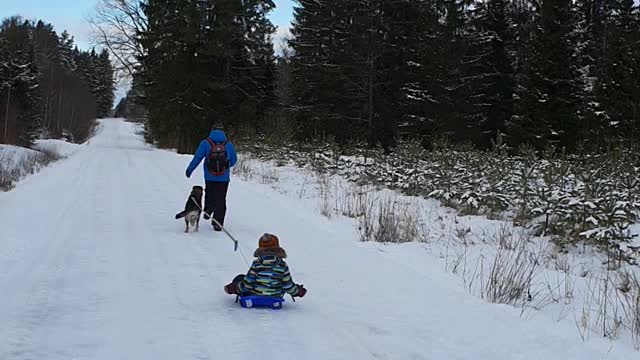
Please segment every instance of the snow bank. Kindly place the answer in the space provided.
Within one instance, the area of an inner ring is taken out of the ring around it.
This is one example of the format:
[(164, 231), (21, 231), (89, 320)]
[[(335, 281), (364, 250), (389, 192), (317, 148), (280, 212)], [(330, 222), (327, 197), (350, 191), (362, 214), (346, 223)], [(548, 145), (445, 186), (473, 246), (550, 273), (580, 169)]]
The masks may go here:
[(13, 171), (18, 168), (21, 163), (23, 163), (29, 159), (38, 157), (40, 153), (34, 150), (22, 147), (11, 145), (0, 144), (0, 166), (6, 171)]
[(75, 153), (82, 145), (70, 143), (62, 140), (52, 139), (42, 139), (36, 141), (34, 145), (34, 149), (41, 151), (55, 154), (61, 157), (67, 157)]
[[(585, 340), (595, 339), (604, 335), (630, 348), (634, 346), (633, 314), (639, 311), (629, 300), (640, 288), (623, 294), (620, 289), (627, 276), (640, 278), (638, 267), (611, 263), (599, 252), (591, 248), (575, 248), (567, 253), (558, 251), (548, 238), (535, 236), (527, 229), (516, 226), (510, 221), (488, 219), (482, 216), (463, 216), (435, 200), (403, 195), (383, 188), (370, 185), (358, 185), (338, 175), (313, 171), (311, 167), (300, 168), (293, 162), (263, 161), (242, 153), (240, 162), (234, 170), (236, 175), (246, 181), (262, 183), (313, 208), (328, 219), (325, 226), (331, 228), (335, 224), (348, 221), (362, 240), (373, 240), (386, 242), (363, 242), (362, 247), (375, 249), (393, 257), (398, 264), (430, 278), (441, 276), (433, 273), (434, 263), (441, 271), (456, 274), (460, 288), (485, 301), (512, 305), (526, 318), (537, 318), (536, 323), (553, 327), (558, 320)], [(635, 225), (633, 231), (640, 231), (640, 226)], [(635, 346), (640, 346), (640, 341), (635, 340)], [(390, 242), (406, 244), (389, 245)], [(608, 270), (614, 264), (614, 271)]]
[(0, 191), (12, 189), (15, 182), (27, 176), (35, 173), (39, 171), (45, 166), (58, 159), (70, 156), (83, 146), (74, 144), (60, 140), (50, 139), (45, 140), (37, 140), (32, 149), (11, 145), (0, 145)]
[(602, 154), (554, 157), (547, 154), (547, 159), (539, 158), (533, 151), (511, 156), (503, 151), (482, 152), (467, 149), (439, 148), (427, 152), (419, 142), (400, 142), (391, 154), (377, 150), (355, 149), (347, 150), (350, 156), (343, 156), (334, 145), (325, 143), (289, 144), (275, 144), (266, 142), (247, 142), (246, 150), (257, 158), (282, 164), (293, 164), (332, 174), (337, 174), (356, 183), (377, 184), (410, 195), (421, 195), (433, 198), (464, 215), (475, 214), (515, 221), (520, 224), (537, 228), (537, 233), (550, 235), (557, 244), (568, 247), (585, 244), (599, 247), (626, 248), (621, 257), (640, 257), (640, 251), (636, 252), (625, 243), (633, 239), (625, 230), (627, 225), (640, 221), (640, 193), (635, 185), (640, 182), (640, 157), (634, 152), (626, 151), (617, 156)]

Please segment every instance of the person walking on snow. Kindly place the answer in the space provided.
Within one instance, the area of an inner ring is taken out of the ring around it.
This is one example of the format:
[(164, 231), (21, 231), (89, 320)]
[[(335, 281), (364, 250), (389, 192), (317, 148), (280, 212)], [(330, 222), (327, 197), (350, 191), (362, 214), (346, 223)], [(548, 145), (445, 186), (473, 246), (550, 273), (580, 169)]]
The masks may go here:
[(287, 293), (294, 297), (304, 297), (307, 292), (303, 285), (299, 285), (295, 284), (290, 274), (288, 266), (284, 259), (287, 257), (285, 250), (280, 247), (278, 237), (271, 234), (264, 234), (259, 240), (259, 248), (254, 252), (255, 259), (246, 275), (239, 275), (235, 277), (233, 281), (225, 286), (224, 289), (227, 294), (233, 294), (241, 296), (256, 295), (261, 296), (281, 298)]
[[(212, 127), (210, 135), (205, 139), (201, 141), (192, 160), (186, 170), (186, 175), (189, 179), (193, 172), (200, 163), (204, 160), (205, 196), (204, 219), (209, 221), (210, 215), (223, 227), (226, 213), (226, 197), (230, 180), (230, 169), (237, 163), (237, 154), (234, 146), (227, 138), (223, 130), (223, 126), (217, 124)], [(212, 225), (217, 232), (222, 230), (212, 219)]]

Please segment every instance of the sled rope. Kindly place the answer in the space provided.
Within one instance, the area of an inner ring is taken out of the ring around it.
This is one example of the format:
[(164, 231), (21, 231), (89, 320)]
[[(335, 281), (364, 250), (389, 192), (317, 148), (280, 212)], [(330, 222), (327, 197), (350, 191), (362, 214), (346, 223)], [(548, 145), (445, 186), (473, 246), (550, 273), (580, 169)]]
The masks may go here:
[(240, 253), (243, 258), (244, 261), (247, 266), (250, 266), (246, 256), (243, 251), (241, 247), (239, 247), (239, 242), (213, 217), (213, 215), (205, 211), (196, 201), (192, 196), (191, 199), (198, 208), (201, 211), (211, 218), (214, 223), (233, 241), (234, 245), (234, 251), (236, 251), (240, 250)]

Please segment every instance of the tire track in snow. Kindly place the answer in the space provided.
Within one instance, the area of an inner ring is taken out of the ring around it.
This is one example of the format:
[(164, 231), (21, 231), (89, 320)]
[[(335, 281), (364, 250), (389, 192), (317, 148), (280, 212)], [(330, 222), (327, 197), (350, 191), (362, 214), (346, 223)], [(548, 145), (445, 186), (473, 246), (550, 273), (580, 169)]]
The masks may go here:
[[(0, 268), (7, 270), (0, 276), (0, 281), (13, 279), (20, 279), (18, 275), (23, 276), (34, 268), (40, 259), (44, 257), (55, 244), (47, 239), (50, 237), (45, 228), (36, 227), (39, 231), (38, 235), (34, 240), (33, 236), (26, 237), (27, 231), (31, 221), (48, 223), (51, 216), (56, 216), (55, 224), (60, 224), (65, 215), (59, 212), (54, 213), (50, 212), (44, 199), (33, 197), (27, 199), (11, 197), (7, 198), (7, 203), (2, 209), (7, 211), (0, 212), (0, 218), (7, 223), (3, 228), (5, 238), (2, 247), (4, 255), (0, 259)], [(70, 163), (75, 166), (67, 171), (73, 174), (70, 182), (75, 184), (80, 182), (82, 174), (89, 164), (85, 162), (77, 162)], [(40, 186), (33, 186), (25, 185), (27, 190), (34, 192), (44, 192), (48, 194), (60, 195), (51, 182), (45, 185), (43, 190)], [(56, 201), (60, 206), (62, 212), (71, 205), (61, 205), (74, 201), (75, 197), (68, 198), (64, 195), (61, 201)], [(30, 257), (32, 261), (28, 263), (24, 262), (25, 257)], [(65, 168), (71, 167), (67, 162)], [(69, 195), (78, 196), (75, 193)], [(10, 191), (10, 195), (15, 194)]]
[[(244, 250), (255, 245), (255, 237), (265, 231), (277, 232), (292, 255), (290, 263), (294, 274), (310, 284), (310, 295), (299, 304), (288, 303), (283, 311), (242, 310), (221, 288), (233, 275), (247, 270), (240, 257), (232, 253), (229, 241), (203, 222), (202, 233), (185, 235), (172, 215), (183, 205), (189, 188), (182, 175), (187, 159), (165, 151), (149, 151), (127, 123), (108, 121), (94, 140), (93, 145), (50, 173), (52, 180), (74, 178), (87, 182), (66, 184), (65, 191), (86, 198), (86, 205), (70, 211), (74, 199), (63, 194), (44, 192), (55, 187), (38, 178), (19, 187), (19, 196), (2, 197), (15, 210), (27, 212), (27, 205), (40, 205), (39, 212), (55, 214), (38, 223), (42, 229), (29, 229), (34, 236), (18, 257), (11, 257), (11, 276), (0, 274), (0, 290), (13, 281), (16, 292), (0, 299), (0, 360), (48, 359), (134, 360), (193, 359), (278, 359), (282, 358), (363, 359), (402, 359), (426, 357), (441, 359), (603, 359), (629, 359), (615, 351), (605, 355), (607, 346), (583, 344), (550, 324), (537, 322), (520, 323), (517, 316), (465, 296), (426, 263), (424, 268), (435, 272), (430, 280), (355, 242), (352, 230), (338, 221), (326, 222), (300, 202), (293, 202), (257, 184), (236, 180), (230, 190), (230, 230), (239, 237)], [(75, 216), (88, 223), (83, 237), (63, 239), (74, 230), (56, 223), (64, 221), (63, 208), (67, 207), (67, 216)], [(49, 310), (45, 318), (36, 318), (36, 326), (20, 322), (10, 311), (26, 313), (38, 304)], [(5, 342), (5, 334), (25, 335), (22, 343), (11, 349)], [(39, 204), (27, 190), (34, 190), (36, 196), (57, 200), (57, 204)], [(81, 172), (76, 158), (95, 164)], [(13, 250), (20, 249), (17, 239), (3, 240)], [(84, 302), (83, 291), (90, 297), (87, 307), (67, 308)], [(59, 285), (60, 293), (38, 293), (43, 286), (48, 290)], [(58, 227), (57, 239), (41, 239)], [(69, 172), (89, 173), (90, 179), (80, 179)], [(19, 303), (32, 295), (32, 305)], [(96, 208), (95, 217), (83, 214)], [(8, 233), (21, 234), (11, 225)], [(0, 210), (1, 214), (16, 218), (12, 213)], [(2, 308), (3, 301), (12, 307)]]
[[(212, 291), (207, 297), (211, 305), (206, 306), (202, 309), (192, 308), (198, 304), (191, 304), (190, 313), (198, 310), (203, 311), (212, 317), (215, 327), (205, 325), (194, 322), (197, 332), (195, 336), (207, 338), (206, 345), (217, 355), (213, 358), (238, 359), (246, 359), (253, 351), (254, 346), (252, 338), (263, 337), (260, 356), (265, 359), (277, 358), (282, 351), (280, 340), (263, 336), (277, 327), (278, 315), (269, 310), (269, 316), (257, 319), (248, 319), (244, 322), (239, 322), (236, 316), (239, 305), (233, 303), (232, 297), (222, 293), (222, 285), (228, 283), (230, 274), (239, 272), (232, 269), (242, 262), (238, 259), (233, 260), (234, 266), (223, 260), (231, 257), (235, 258), (239, 254), (231, 254), (230, 242), (221, 238), (221, 234), (213, 232), (212, 228), (208, 222), (201, 221), (201, 232), (197, 233), (174, 235), (183, 247), (188, 245), (192, 259), (187, 261), (193, 266), (197, 266), (197, 271), (193, 271), (184, 275), (204, 277), (209, 280), (203, 287)], [(184, 181), (180, 181), (175, 174), (170, 172), (159, 163), (159, 158), (154, 158), (156, 165), (152, 168), (161, 170), (165, 176), (159, 177), (154, 177), (154, 183), (157, 188), (171, 188), (184, 194), (191, 189), (184, 189)], [(167, 203), (173, 203), (176, 199), (164, 192), (156, 191), (163, 194)], [(209, 251), (203, 247), (203, 243), (217, 245), (217, 249)], [(226, 339), (222, 342), (220, 336), (221, 328)], [(290, 341), (298, 336), (294, 333), (288, 336)], [(242, 325), (250, 323), (259, 324), (250, 326)], [(157, 179), (163, 179), (163, 184), (158, 183)], [(173, 220), (167, 216), (168, 222)]]
[[(303, 310), (304, 306), (296, 306), (289, 303), (284, 310), (277, 311), (254, 309), (249, 310), (240, 308), (228, 295), (224, 294), (212, 298), (212, 302), (221, 298), (220, 308), (216, 311), (217, 321), (225, 331), (226, 337), (233, 337), (226, 341), (239, 347), (232, 358), (227, 351), (220, 354), (226, 358), (245, 359), (247, 350), (254, 348), (250, 339), (261, 338), (261, 357), (266, 359), (277, 358), (283, 353), (282, 344), (278, 336), (264, 337), (275, 329), (287, 329), (287, 346), (292, 353), (299, 354), (308, 352), (311, 347), (317, 347), (317, 351), (331, 347), (341, 347), (345, 351), (337, 353), (354, 355), (354, 351), (358, 354), (357, 358), (381, 358), (360, 339), (340, 327), (341, 321), (327, 312), (318, 312), (316, 307), (313, 313)], [(234, 274), (246, 272), (244, 264), (237, 253), (231, 253), (230, 242), (222, 238), (227, 235), (213, 232), (208, 222), (204, 222), (204, 234), (200, 233), (195, 237), (196, 241), (186, 242), (195, 253), (201, 274), (207, 274), (211, 281), (214, 292), (222, 291), (222, 284), (226, 284)], [(294, 330), (299, 321), (314, 324), (315, 332), (327, 337), (325, 346), (314, 344), (307, 336)], [(161, 170), (165, 176), (161, 177), (167, 185), (162, 187), (180, 189), (184, 188), (184, 182), (178, 175), (180, 171), (171, 173), (155, 158), (156, 164), (153, 168)], [(246, 225), (236, 227), (244, 233), (252, 232), (261, 235), (265, 229), (248, 230), (255, 227)], [(234, 196), (242, 196), (259, 199), (258, 193), (253, 197), (239, 192), (229, 197), (229, 204), (237, 205)], [(286, 215), (304, 220), (298, 213), (284, 209)], [(237, 210), (230, 220), (241, 217), (243, 213), (242, 205)], [(167, 204), (176, 201), (165, 192), (156, 192), (163, 194)], [(326, 359), (345, 359), (343, 355), (326, 356)], [(221, 260), (228, 257), (238, 258), (232, 261), (226, 261), (221, 264)], [(200, 238), (209, 234), (215, 239), (206, 240)], [(326, 230), (311, 224), (317, 232)], [(216, 264), (214, 274), (209, 264)], [(238, 326), (239, 323), (248, 323), (252, 326)], [(185, 194), (189, 188), (181, 191)], [(239, 316), (244, 321), (238, 321)], [(237, 202), (246, 204), (251, 202)], [(245, 251), (249, 255), (253, 253)], [(229, 223), (237, 222), (233, 220)]]
[[(139, 239), (148, 239), (151, 253), (151, 257), (159, 261), (158, 268), (154, 271), (161, 275), (162, 279), (168, 280), (169, 287), (164, 289), (166, 300), (177, 306), (167, 307), (172, 311), (171, 315), (177, 322), (176, 326), (181, 330), (183, 325), (188, 329), (179, 333), (182, 346), (189, 344), (187, 354), (181, 354), (182, 358), (213, 359), (202, 340), (202, 331), (198, 327), (197, 319), (201, 317), (188, 305), (188, 301), (180, 290), (180, 282), (176, 274), (180, 272), (183, 266), (174, 264), (176, 256), (184, 252), (178, 251), (169, 251), (168, 246), (175, 238), (158, 234), (148, 222), (161, 214), (159, 210), (164, 207), (158, 206), (157, 196), (167, 192), (166, 184), (159, 182), (163, 177), (156, 173), (164, 166), (150, 166), (157, 155), (148, 151), (143, 158), (138, 154), (131, 154), (130, 151), (126, 151), (133, 167), (148, 175), (145, 179), (136, 178), (134, 189), (145, 189), (147, 202), (146, 207), (154, 210), (144, 216), (138, 216), (134, 218)], [(174, 218), (167, 216), (167, 222), (172, 223)], [(195, 289), (189, 289), (192, 294)]]
[[(74, 241), (74, 234), (68, 221), (82, 202), (81, 191), (75, 191), (71, 194), (59, 193), (65, 201), (61, 201), (60, 212), (46, 216), (54, 216), (55, 221), (46, 223), (57, 225), (51, 233), (47, 233), (46, 229), (42, 229), (37, 240), (31, 239), (32, 244), (41, 246), (28, 253), (30, 260), (25, 262), (24, 257), (20, 256), (22, 261), (13, 268), (3, 280), (2, 288), (12, 289), (11, 294), (0, 299), (0, 322), (8, 329), (13, 329), (12, 333), (1, 334), (0, 339), (4, 338), (6, 342), (3, 359), (7, 358), (16, 359), (43, 358), (49, 356), (39, 348), (42, 344), (35, 344), (37, 330), (43, 324), (51, 320), (60, 311), (54, 311), (55, 299), (61, 295), (58, 286), (62, 275), (68, 268), (65, 250), (70, 250), (70, 242)], [(76, 165), (70, 182), (75, 190), (88, 188), (88, 180), (85, 173), (90, 163), (74, 159)], [(21, 205), (16, 205), (19, 213)]]

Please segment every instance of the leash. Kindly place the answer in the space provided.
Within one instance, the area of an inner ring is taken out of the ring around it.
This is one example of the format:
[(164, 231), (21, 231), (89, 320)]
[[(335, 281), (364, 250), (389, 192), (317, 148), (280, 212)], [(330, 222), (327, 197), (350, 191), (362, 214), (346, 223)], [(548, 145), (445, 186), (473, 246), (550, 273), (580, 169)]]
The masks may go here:
[(247, 266), (250, 266), (246, 256), (243, 251), (239, 246), (239, 242), (213, 217), (213, 215), (205, 211), (197, 202), (193, 197), (189, 197), (198, 208), (201, 211), (211, 218), (215, 225), (219, 227), (231, 240), (234, 244), (234, 252), (236, 252), (240, 249), (240, 253), (244, 260)]

